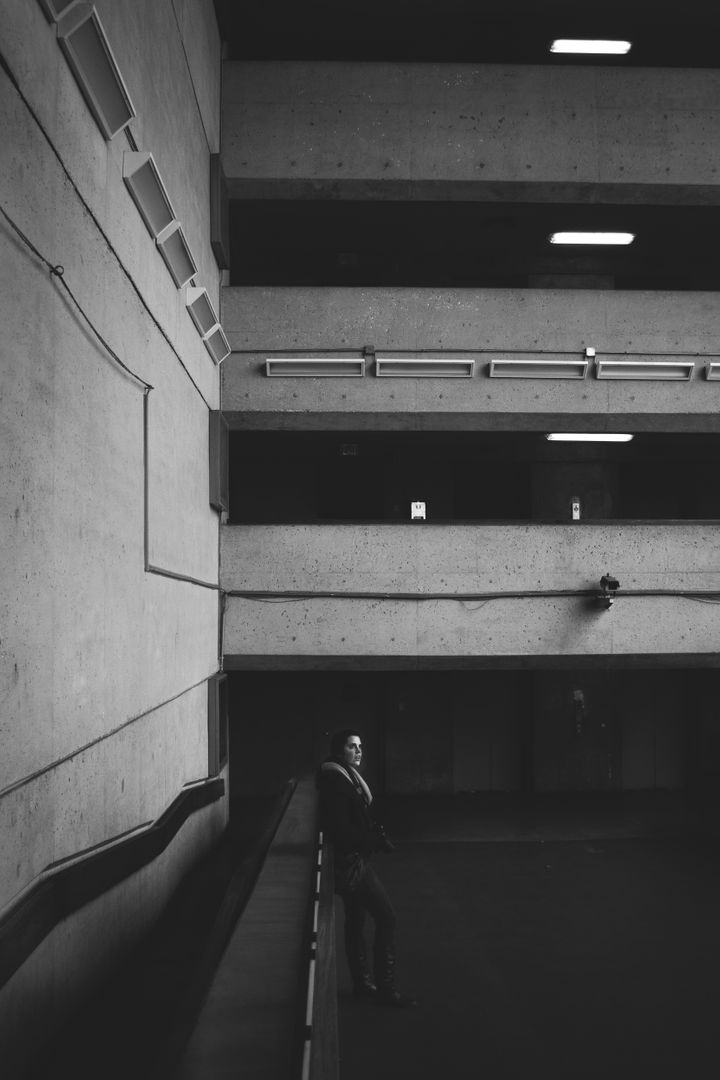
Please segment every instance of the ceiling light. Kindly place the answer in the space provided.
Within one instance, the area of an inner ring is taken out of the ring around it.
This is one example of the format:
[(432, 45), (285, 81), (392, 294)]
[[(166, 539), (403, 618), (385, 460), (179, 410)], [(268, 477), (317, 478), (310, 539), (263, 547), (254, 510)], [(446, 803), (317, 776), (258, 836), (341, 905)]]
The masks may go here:
[(711, 361), (707, 366), (705, 370), (706, 378), (708, 380), (720, 380), (720, 362)]
[(436, 358), (424, 357), (383, 358), (377, 355), (376, 359), (375, 372), (376, 376), (387, 377), (452, 377), (471, 378), (474, 373), (474, 359), (458, 359), (447, 357)]
[(633, 242), (636, 234), (628, 232), (596, 231), (564, 231), (552, 233), (549, 238), (551, 244), (566, 245), (628, 245)]
[(584, 379), (587, 373), (589, 363), (588, 359), (491, 359), (489, 367), (489, 377), (522, 378), (571, 379)]
[(693, 360), (683, 361), (617, 360), (608, 360), (601, 358), (596, 362), (596, 378), (601, 379), (657, 380), (686, 381), (691, 378), (695, 367)]
[(548, 441), (567, 442), (628, 442), (634, 438), (633, 434), (625, 433), (581, 433), (572, 432), (568, 433), (550, 433), (545, 436)]
[(130, 122), (136, 114), (98, 15), (92, 3), (66, 5), (68, 13), (59, 20), (57, 30), (58, 40), (82, 92), (96, 120), (106, 139), (111, 139)]
[(631, 48), (631, 42), (619, 40), (566, 39), (556, 39), (551, 43), (550, 51), (554, 53), (623, 55), (628, 53)]
[(362, 377), (365, 373), (365, 359), (343, 358), (320, 358), (307, 357), (303, 358), (286, 358), (266, 359), (266, 375), (272, 377), (286, 376), (303, 377)]

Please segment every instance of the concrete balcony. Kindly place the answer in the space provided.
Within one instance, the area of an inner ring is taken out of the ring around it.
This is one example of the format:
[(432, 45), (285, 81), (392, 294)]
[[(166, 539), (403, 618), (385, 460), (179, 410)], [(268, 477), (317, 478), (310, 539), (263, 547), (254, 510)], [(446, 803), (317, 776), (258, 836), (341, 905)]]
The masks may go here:
[[(223, 646), (226, 668), (421, 667), (474, 667), (588, 665), (716, 666), (720, 649), (720, 603), (666, 594), (673, 591), (720, 591), (720, 525), (680, 524), (673, 525), (315, 526), (226, 526), (221, 537), (221, 582), (225, 591), (277, 593), (270, 601), (232, 595), (227, 598)], [(584, 596), (517, 596), (523, 593), (595, 589), (605, 571), (618, 577), (622, 590), (667, 592), (663, 595), (619, 595), (609, 612)], [(514, 593), (513, 598), (455, 599), (457, 594)], [(360, 599), (327, 595), (348, 592), (368, 594)], [(292, 592), (325, 594), (293, 599)], [(448, 596), (422, 600), (423, 593)], [(388, 594), (409, 594), (409, 598), (384, 597)]]
[[(720, 310), (715, 293), (591, 290), (268, 287), (224, 288), (221, 318), (234, 352), (223, 364), (222, 407), (233, 427), (388, 428), (499, 430), (541, 429), (573, 420), (595, 430), (719, 431), (720, 427), (720, 381), (706, 381), (704, 370), (720, 349)], [(472, 379), (376, 378), (370, 366), (364, 378), (266, 378), (265, 357), (296, 354), (361, 356), (365, 345), (402, 354), (421, 350), (476, 359), (476, 373)], [(556, 359), (582, 358), (585, 346), (596, 347), (598, 357), (645, 359), (691, 358), (696, 364), (689, 382), (598, 381), (591, 370), (583, 380), (487, 378), (492, 356)]]
[(231, 197), (437, 199), (646, 202), (716, 205), (720, 199), (720, 74), (717, 70), (604, 67), (409, 63), (283, 62), (225, 63), (223, 75), (223, 162)]

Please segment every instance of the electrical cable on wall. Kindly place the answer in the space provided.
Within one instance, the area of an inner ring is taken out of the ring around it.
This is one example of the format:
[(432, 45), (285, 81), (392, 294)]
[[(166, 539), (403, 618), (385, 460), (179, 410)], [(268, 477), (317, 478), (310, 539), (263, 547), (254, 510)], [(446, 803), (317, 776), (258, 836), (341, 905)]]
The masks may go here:
[(86, 212), (91, 219), (143, 307), (173, 353), (187, 376), (209, 411), (210, 405), (186, 365), (174, 344), (152, 310), (134, 279), (121, 258), (91, 207), (80, 190), (53, 141), (29, 100), (23, 92), (5, 57), (0, 52), (0, 66), (5, 72), (27, 110), (42, 134)]
[(54, 265), (42, 254), (13, 220), (1, 205), (0, 212), (13, 230), (25, 245), (48, 270), (51, 275), (60, 283), (87, 324), (104, 349), (123, 370), (142, 385), (146, 393), (155, 388), (134, 371), (123, 361), (97, 328), (83, 308), (65, 279), (63, 266), (59, 264)]
[[(598, 589), (571, 589), (567, 590), (533, 590), (478, 593), (422, 592), (345, 592), (326, 590), (302, 591), (224, 590), (224, 596), (270, 603), (285, 602), (301, 602), (314, 599), (380, 600), (391, 601), (429, 601), (452, 600), (462, 603), (509, 599), (559, 598), (598, 598)], [(633, 590), (627, 589), (618, 594), (618, 598), (671, 597), (707, 603), (720, 603), (720, 591), (656, 590)]]

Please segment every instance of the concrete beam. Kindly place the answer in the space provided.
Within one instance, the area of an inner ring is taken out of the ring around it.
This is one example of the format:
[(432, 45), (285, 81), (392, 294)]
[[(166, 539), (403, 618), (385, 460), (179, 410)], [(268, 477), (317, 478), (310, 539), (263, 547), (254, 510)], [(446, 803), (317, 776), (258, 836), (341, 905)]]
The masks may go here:
[[(420, 427), (424, 425), (494, 429), (540, 428), (571, 417), (590, 429), (618, 430), (632, 423), (634, 430), (718, 430), (718, 382), (706, 382), (703, 369), (708, 358), (716, 358), (720, 336), (720, 312), (713, 293), (569, 290), (385, 288), (250, 287), (223, 289), (223, 324), (235, 353), (223, 364), (222, 403), (234, 426), (282, 425), (291, 417), (317, 425), (325, 417), (335, 417), (336, 427), (369, 426)], [(376, 379), (371, 371), (362, 379), (266, 378), (263, 367), (267, 355), (361, 355), (365, 344), (381, 350), (454, 352), (477, 360), (474, 379)], [(487, 372), (491, 356), (581, 358), (586, 345), (595, 347), (599, 356), (663, 359), (687, 354), (696, 364), (693, 379), (684, 383), (598, 381), (590, 374), (584, 380), (526, 379), (488, 379)]]
[(447, 658), (554, 656), (701, 654), (720, 651), (720, 604), (698, 602), (676, 596), (619, 596), (611, 611), (601, 611), (589, 597), (535, 596), (472, 601), (453, 599), (452, 594), (595, 589), (603, 572), (610, 571), (626, 590), (720, 590), (719, 527), (699, 525), (657, 526), (399, 526), (233, 526), (222, 529), (221, 576), (225, 590), (285, 592), (448, 593), (448, 599), (349, 598), (322, 596), (265, 603), (245, 597), (229, 597), (225, 619), (224, 654), (231, 657), (393, 658), (422, 657)]
[(511, 185), (583, 184), (593, 199), (613, 201), (605, 185), (648, 185), (681, 186), (683, 201), (694, 191), (701, 200), (716, 196), (720, 173), (720, 72), (711, 70), (557, 66), (275, 61), (225, 63), (223, 81), (223, 164), (233, 194), (241, 190), (236, 184), (249, 180), (311, 182), (335, 197), (348, 197), (347, 182), (431, 182), (445, 186), (440, 197), (447, 198), (453, 184), (499, 184), (502, 200)]

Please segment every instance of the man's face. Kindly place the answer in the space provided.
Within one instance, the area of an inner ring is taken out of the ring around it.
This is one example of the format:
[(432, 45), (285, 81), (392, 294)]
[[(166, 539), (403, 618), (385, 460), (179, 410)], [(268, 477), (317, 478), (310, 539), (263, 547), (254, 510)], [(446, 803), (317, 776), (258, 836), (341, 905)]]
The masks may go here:
[(356, 768), (360, 766), (362, 759), (362, 744), (359, 736), (349, 736), (343, 749), (343, 755), (345, 762)]

